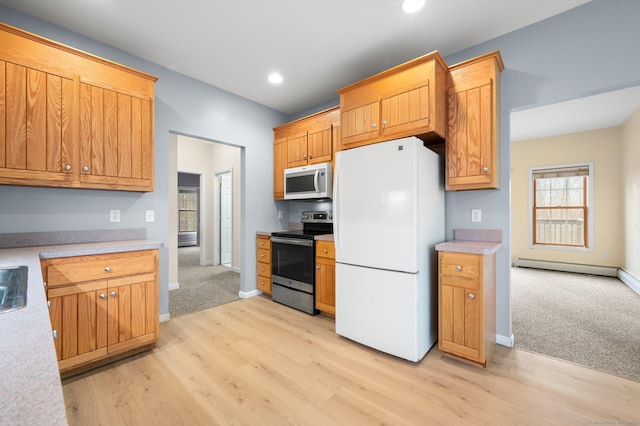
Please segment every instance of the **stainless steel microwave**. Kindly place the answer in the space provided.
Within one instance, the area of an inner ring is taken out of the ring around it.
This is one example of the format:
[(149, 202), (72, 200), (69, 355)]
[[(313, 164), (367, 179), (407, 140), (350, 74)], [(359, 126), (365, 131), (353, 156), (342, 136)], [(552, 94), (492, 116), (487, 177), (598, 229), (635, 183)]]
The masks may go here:
[(285, 169), (284, 174), (284, 199), (319, 199), (332, 197), (332, 167), (330, 162)]

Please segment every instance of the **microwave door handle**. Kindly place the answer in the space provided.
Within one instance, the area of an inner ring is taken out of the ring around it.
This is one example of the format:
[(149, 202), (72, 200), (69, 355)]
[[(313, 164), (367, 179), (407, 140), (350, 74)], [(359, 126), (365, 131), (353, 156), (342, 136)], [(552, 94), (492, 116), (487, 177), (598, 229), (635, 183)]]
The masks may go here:
[(316, 193), (319, 191), (319, 178), (320, 170), (316, 170), (314, 176), (314, 189)]

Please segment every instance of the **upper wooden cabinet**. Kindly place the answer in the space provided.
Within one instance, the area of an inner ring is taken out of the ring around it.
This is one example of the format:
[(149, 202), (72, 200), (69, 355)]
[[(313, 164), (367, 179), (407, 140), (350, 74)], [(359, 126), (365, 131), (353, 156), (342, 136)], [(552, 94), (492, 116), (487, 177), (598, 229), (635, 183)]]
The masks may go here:
[(155, 77), (68, 47), (0, 23), (0, 135), (0, 184), (86, 188), (143, 191), (153, 191), (154, 121), (154, 89)]
[(500, 73), (504, 68), (499, 51), (495, 51), (450, 67), (448, 101), (448, 133), (446, 143), (446, 190), (488, 189), (499, 188), (499, 175), (500, 145), (499, 137), (500, 123), (499, 117), (500, 81)]
[(433, 139), (444, 139), (446, 134), (446, 114), (447, 66), (437, 51), (400, 65), (339, 90), (341, 118), (341, 141), (337, 150), (342, 150), (393, 139), (409, 136), (417, 136), (426, 141)]
[(340, 127), (340, 117), (339, 108), (335, 107), (274, 128), (274, 199), (284, 199), (284, 169), (319, 163), (332, 162), (336, 144), (335, 129)]

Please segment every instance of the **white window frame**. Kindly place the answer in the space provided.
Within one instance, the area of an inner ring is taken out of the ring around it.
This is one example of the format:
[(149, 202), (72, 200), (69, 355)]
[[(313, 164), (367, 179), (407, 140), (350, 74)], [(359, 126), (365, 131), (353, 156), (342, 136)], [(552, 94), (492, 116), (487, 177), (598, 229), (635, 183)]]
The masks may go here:
[[(584, 252), (594, 252), (594, 213), (595, 209), (594, 202), (594, 177), (595, 175), (593, 162), (581, 162), (577, 163), (563, 164), (529, 167), (528, 184), (528, 240), (530, 249), (557, 250), (561, 251)], [(534, 226), (533, 221), (534, 195), (534, 182), (533, 177), (534, 173), (540, 170), (545, 170), (557, 168), (565, 168), (580, 167), (588, 166), (589, 170), (587, 181), (587, 247), (560, 246), (556, 245), (534, 244), (533, 232)]]

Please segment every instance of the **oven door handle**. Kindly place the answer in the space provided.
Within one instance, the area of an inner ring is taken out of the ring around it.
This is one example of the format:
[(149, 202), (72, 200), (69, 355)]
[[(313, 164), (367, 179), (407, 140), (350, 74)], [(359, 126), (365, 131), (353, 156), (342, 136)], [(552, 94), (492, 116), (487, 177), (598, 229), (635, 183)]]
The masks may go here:
[(295, 245), (311, 247), (313, 247), (314, 243), (314, 240), (299, 239), (274, 237), (272, 235), (271, 240), (272, 243), (277, 243)]

